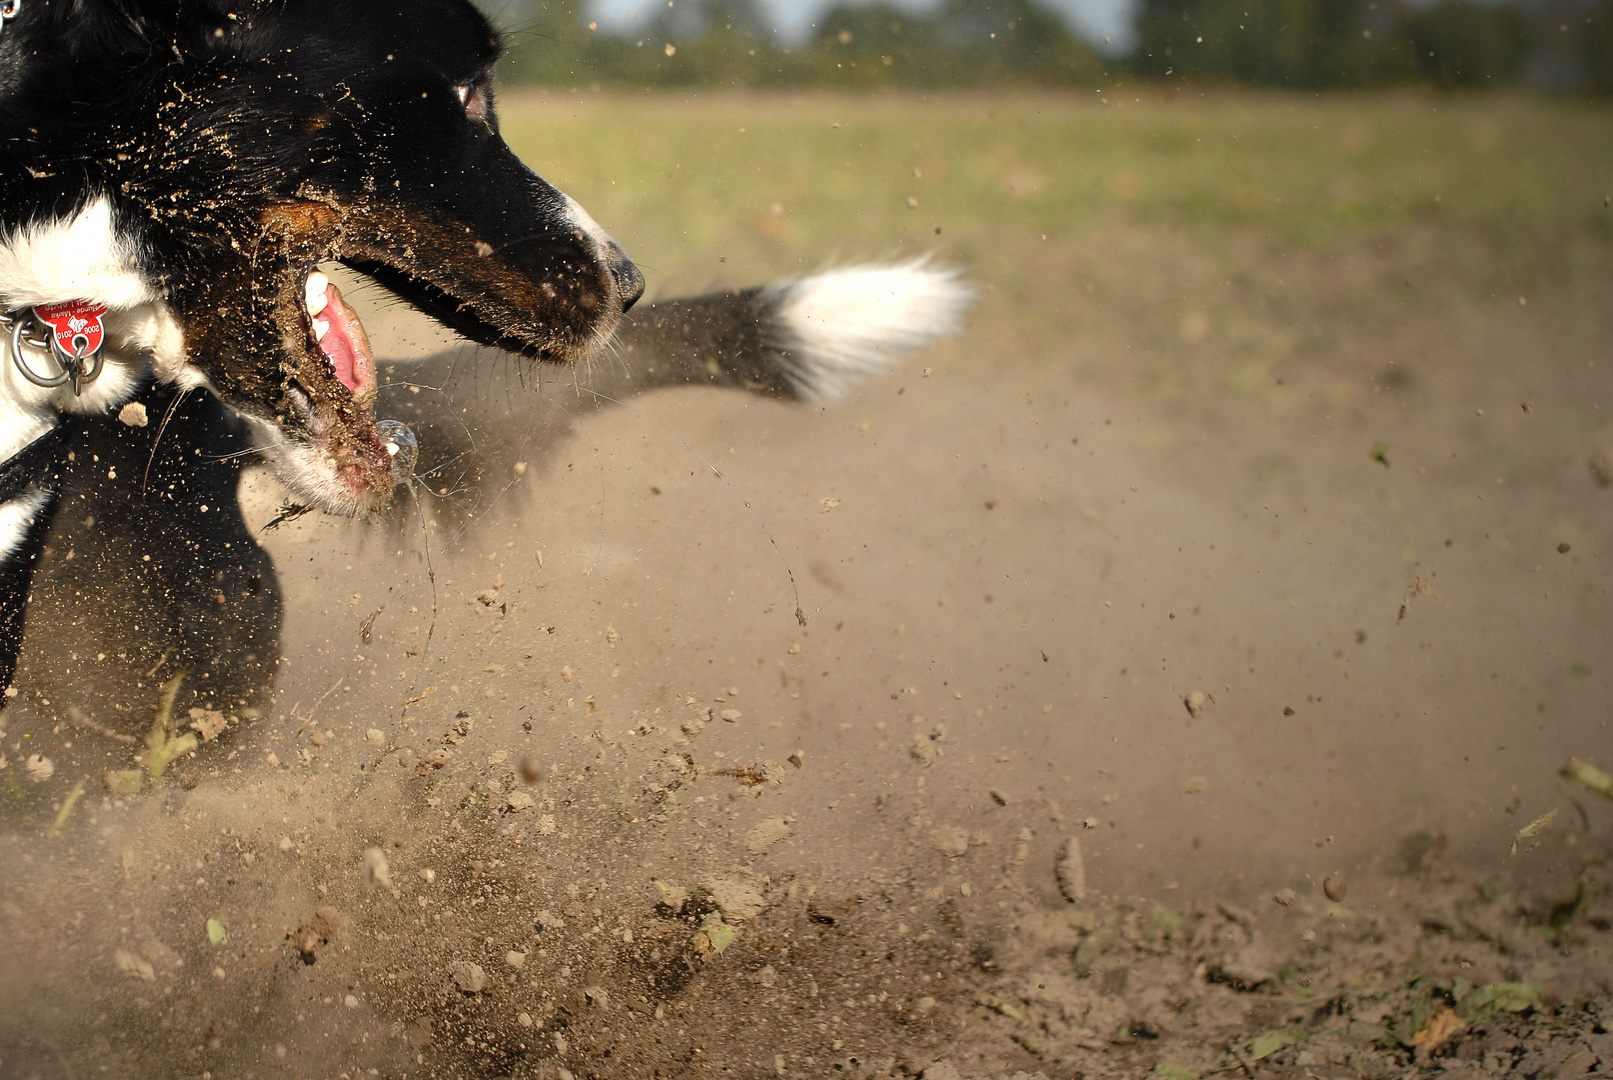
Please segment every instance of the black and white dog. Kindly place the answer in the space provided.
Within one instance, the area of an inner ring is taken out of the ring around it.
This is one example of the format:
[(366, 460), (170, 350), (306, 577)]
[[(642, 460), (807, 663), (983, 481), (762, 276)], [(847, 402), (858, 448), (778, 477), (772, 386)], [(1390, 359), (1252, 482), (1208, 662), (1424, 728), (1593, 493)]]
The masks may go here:
[[(170, 406), (192, 389), (214, 404), (176, 411), (169, 437), (196, 451), (243, 445), (268, 457), (297, 501), (344, 514), (384, 509), (414, 461), (413, 433), (403, 424), (376, 418), (377, 363), (361, 324), (319, 267), (345, 264), (477, 343), (558, 364), (587, 360), (613, 335), (638, 382), (710, 381), (788, 397), (820, 396), (953, 328), (969, 293), (952, 275), (916, 264), (844, 270), (784, 286), (645, 306), (623, 320), (643, 291), (643, 275), (576, 203), (525, 168), (499, 137), (490, 79), (500, 41), (469, 0), (7, 0), (0, 8), (0, 408), (0, 689), (12, 683), (34, 573), (62, 505), (88, 484), (102, 503), (126, 507), (124, 556), (150, 561), (139, 540), (178, 519), (161, 497), (131, 494), (143, 480), (100, 460), (126, 403)], [(202, 546), (203, 538), (158, 548), (159, 559)]]

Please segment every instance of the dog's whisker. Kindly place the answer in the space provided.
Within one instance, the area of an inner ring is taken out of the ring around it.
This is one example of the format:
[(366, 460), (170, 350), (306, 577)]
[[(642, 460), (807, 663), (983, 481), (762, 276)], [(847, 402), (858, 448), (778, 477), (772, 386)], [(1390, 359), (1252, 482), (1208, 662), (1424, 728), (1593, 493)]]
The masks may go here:
[(431, 553), (430, 538), (430, 530), (426, 516), (426, 504), (415, 494), (415, 484), (430, 490), (418, 477), (411, 476), (409, 486), (409, 494), (419, 516), (424, 554), (427, 566), (428, 576), (432, 597), (432, 614), (422, 655), (428, 653), (433, 639), (439, 607), (437, 593), (436, 576)]
[(253, 446), (246, 449), (225, 454), (213, 455), (202, 455), (202, 460), (219, 463), (251, 457), (260, 456), (269, 448), (265, 446)]
[(171, 401), (160, 424), (151, 446), (142, 479), (142, 496), (149, 490), (149, 480), (151, 467), (156, 455), (158, 447), (167, 428), (179, 405), (189, 390), (181, 390)]

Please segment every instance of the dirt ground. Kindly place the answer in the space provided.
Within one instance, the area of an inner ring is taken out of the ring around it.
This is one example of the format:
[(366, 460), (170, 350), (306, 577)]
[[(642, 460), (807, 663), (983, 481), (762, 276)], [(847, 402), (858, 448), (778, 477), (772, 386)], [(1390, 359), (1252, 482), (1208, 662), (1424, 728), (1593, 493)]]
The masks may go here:
[[(152, 767), (143, 739), (165, 671), (131, 689), (59, 640), (95, 613), (93, 586), (52, 616), (56, 641), (30, 644), (0, 735), (0, 1076), (33, 1077), (1016, 1077), (1574, 1077), (1613, 1074), (1613, 898), (1607, 891), (1613, 803), (1561, 775), (1574, 758), (1613, 766), (1611, 547), (1612, 267), (1606, 235), (1547, 265), (1507, 262), (1495, 237), (1437, 222), (1306, 248), (1251, 230), (1205, 233), (1119, 221), (1055, 242), (1010, 229), (966, 267), (982, 292), (967, 331), (823, 408), (687, 388), (600, 407), (563, 377), (542, 384), (466, 350), (453, 381), (423, 391), (466, 422), (476, 450), (388, 524), (305, 516), (262, 534), (285, 590), (284, 652), (272, 702), (238, 714), (154, 781), (113, 791), (103, 773)], [(366, 318), (397, 379), (443, 342), (392, 308)], [(283, 496), (258, 470), (242, 490), (249, 524), (267, 523)]]

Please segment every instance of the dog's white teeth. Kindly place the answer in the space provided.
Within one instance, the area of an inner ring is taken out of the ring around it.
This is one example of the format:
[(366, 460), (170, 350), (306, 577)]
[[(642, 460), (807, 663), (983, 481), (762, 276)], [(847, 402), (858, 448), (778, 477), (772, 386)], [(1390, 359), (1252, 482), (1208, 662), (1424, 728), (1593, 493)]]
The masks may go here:
[(317, 342), (321, 342), (329, 331), (330, 326), (329, 322), (315, 318), (312, 322), (312, 326), (314, 337)]
[(315, 316), (321, 313), (328, 304), (327, 290), (329, 283), (328, 278), (320, 272), (313, 272), (307, 279), (305, 285), (305, 306), (309, 316)]

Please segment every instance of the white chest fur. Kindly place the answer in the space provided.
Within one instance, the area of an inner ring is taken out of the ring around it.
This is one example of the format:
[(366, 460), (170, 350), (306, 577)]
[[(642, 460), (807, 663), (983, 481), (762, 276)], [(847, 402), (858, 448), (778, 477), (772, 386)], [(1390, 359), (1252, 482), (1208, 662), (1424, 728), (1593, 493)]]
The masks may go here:
[[(76, 395), (70, 387), (44, 388), (32, 384), (17, 370), (10, 353), (9, 338), (0, 348), (0, 463), (56, 424), (62, 413), (99, 413), (115, 410), (136, 391), (149, 367), (159, 380), (187, 386), (205, 385), (205, 377), (186, 360), (182, 330), (169, 307), (140, 271), (137, 244), (117, 227), (112, 206), (104, 197), (93, 200), (70, 217), (32, 222), (0, 238), (0, 308), (10, 311), (67, 300), (83, 300), (106, 307), (106, 365), (100, 376)], [(48, 362), (36, 356), (37, 370), (48, 370)]]

